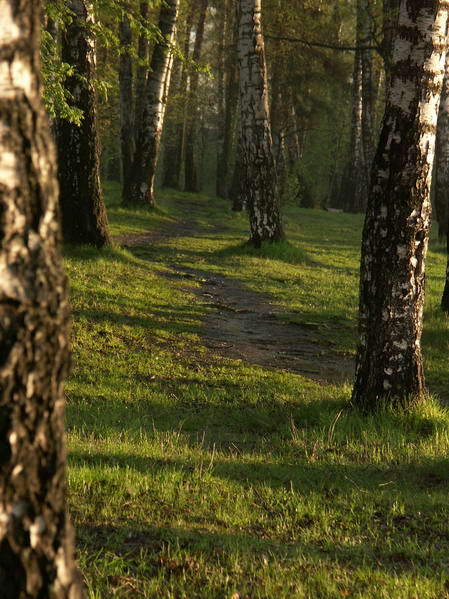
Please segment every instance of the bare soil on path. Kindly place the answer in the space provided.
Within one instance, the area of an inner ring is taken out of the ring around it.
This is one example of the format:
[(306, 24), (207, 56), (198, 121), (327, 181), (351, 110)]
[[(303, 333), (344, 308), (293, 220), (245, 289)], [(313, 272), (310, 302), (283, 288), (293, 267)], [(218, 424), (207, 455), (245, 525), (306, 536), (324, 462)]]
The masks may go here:
[[(239, 280), (218, 275), (203, 270), (188, 268), (178, 263), (171, 263), (168, 270), (162, 270), (157, 273), (171, 280), (189, 279), (199, 283), (198, 287), (186, 287), (186, 291), (200, 297), (210, 310), (204, 319), (201, 337), (205, 346), (216, 355), (239, 360), (267, 368), (280, 369), (304, 376), (322, 384), (333, 384), (352, 380), (354, 368), (352, 359), (336, 352), (328, 341), (320, 337), (318, 327), (301, 325), (288, 318), (290, 314), (286, 309), (273, 303), (273, 298), (266, 294), (251, 290)], [(159, 230), (141, 234), (129, 234), (115, 238), (116, 242), (130, 249), (163, 243), (178, 237), (199, 237), (226, 230), (222, 225), (203, 226), (193, 220), (180, 220), (163, 226)], [(190, 201), (191, 214), (195, 214), (195, 207)], [(187, 209), (184, 201), (183, 210)]]

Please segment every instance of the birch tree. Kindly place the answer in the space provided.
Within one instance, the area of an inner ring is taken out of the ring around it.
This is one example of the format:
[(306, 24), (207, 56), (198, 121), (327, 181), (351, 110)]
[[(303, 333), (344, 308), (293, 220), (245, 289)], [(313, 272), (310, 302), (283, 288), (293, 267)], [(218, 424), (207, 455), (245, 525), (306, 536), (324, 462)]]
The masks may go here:
[(425, 395), (425, 387), (420, 342), (421, 338), (424, 295), (424, 277), (431, 205), (429, 197), (434, 153), (438, 106), (443, 78), (446, 47), (447, 1), (401, 0), (397, 32), (393, 45), (390, 85), (380, 139), (374, 164), (362, 245), (359, 320), (360, 335), (352, 402), (366, 409), (375, 409), (383, 402), (408, 406)]
[(57, 137), (61, 210), (64, 241), (79, 244), (83, 243), (102, 247), (110, 243), (107, 218), (100, 181), (99, 145), (97, 123), (97, 108), (94, 84), (95, 70), (95, 48), (92, 28), (94, 21), (92, 3), (87, 0), (70, 0), (67, 5), (72, 14), (72, 21), (66, 28), (62, 35), (62, 60), (73, 68), (73, 73), (66, 81), (66, 86), (71, 96), (71, 104), (82, 111), (83, 116), (80, 125), (61, 119), (57, 129)]
[(258, 247), (265, 241), (280, 241), (283, 236), (279, 205), (276, 170), (273, 153), (268, 100), (267, 75), (264, 45), (261, 22), (261, 0), (239, 0), (239, 28), (238, 55), (240, 79), (241, 133), (241, 146), (243, 165), (242, 195), (249, 212), (251, 234), (250, 243)]
[(156, 170), (160, 149), (160, 145), (173, 61), (172, 46), (174, 42), (179, 3), (179, 0), (166, 0), (161, 6), (158, 25), (161, 33), (161, 38), (154, 46), (145, 93), (146, 97), (143, 109), (142, 120), (137, 141), (130, 179), (126, 184), (123, 191), (124, 203), (135, 204), (146, 204), (151, 207), (155, 205), (154, 185)]
[(73, 534), (66, 510), (65, 454), (63, 424), (63, 380), (68, 370), (68, 330), (69, 312), (65, 279), (59, 254), (58, 193), (55, 171), (56, 160), (48, 125), (41, 103), (41, 88), (39, 74), (39, 31), (42, 5), (40, 1), (0, 0), (0, 202), (2, 207), (0, 257), (0, 342), (1, 346), (0, 371), (0, 592), (2, 599), (29, 598), (76, 599), (81, 597), (81, 589), (74, 561)]

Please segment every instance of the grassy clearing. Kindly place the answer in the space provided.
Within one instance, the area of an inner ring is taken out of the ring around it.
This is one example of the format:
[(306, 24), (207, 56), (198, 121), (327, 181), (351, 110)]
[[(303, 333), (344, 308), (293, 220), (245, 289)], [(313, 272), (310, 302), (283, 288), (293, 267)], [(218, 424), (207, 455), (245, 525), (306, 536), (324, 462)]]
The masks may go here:
[[(74, 316), (74, 372), (67, 386), (70, 463), (70, 504), (77, 529), (79, 557), (91, 598), (224, 599), (358, 598), (431, 599), (449, 597), (448, 461), (449, 415), (434, 399), (410, 414), (363, 418), (344, 409), (351, 385), (323, 386), (301, 376), (215, 356), (201, 344), (201, 321), (211, 308), (188, 290), (197, 283), (189, 279), (169, 280), (159, 274), (176, 264), (239, 279), (251, 289), (272, 294), (273, 302), (285, 306), (292, 320), (315, 327), (324, 344), (332, 342), (340, 353), (354, 353), (360, 217), (287, 208), (288, 242), (256, 252), (242, 245), (248, 231), (245, 217), (228, 212), (225, 204), (207, 197), (165, 194), (156, 212), (126, 211), (117, 206), (117, 189), (109, 188), (110, 216), (113, 233), (142, 232), (172, 224), (176, 216), (195, 219), (199, 232), (157, 242), (150, 247), (121, 250), (67, 249), (66, 261), (71, 281)], [(429, 257), (429, 287), (424, 344), (430, 388), (443, 396), (447, 387), (448, 325), (438, 308), (445, 263), (443, 249), (435, 242)]]

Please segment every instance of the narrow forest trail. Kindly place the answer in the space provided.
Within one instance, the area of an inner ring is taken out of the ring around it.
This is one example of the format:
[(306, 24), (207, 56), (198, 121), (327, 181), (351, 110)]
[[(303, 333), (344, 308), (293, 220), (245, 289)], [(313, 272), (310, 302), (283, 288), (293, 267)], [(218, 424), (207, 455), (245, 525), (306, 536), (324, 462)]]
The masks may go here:
[[(234, 359), (268, 368), (280, 369), (305, 376), (321, 384), (341, 383), (352, 379), (354, 367), (352, 359), (334, 351), (328, 341), (320, 337), (317, 327), (301, 325), (289, 318), (289, 312), (281, 306), (275, 304), (272, 297), (265, 293), (253, 291), (237, 278), (231, 278), (208, 272), (207, 268), (197, 269), (188, 267), (175, 260), (170, 260), (169, 269), (158, 270), (157, 274), (174, 281), (189, 279), (198, 283), (197, 287), (185, 286), (186, 294), (194, 294), (202, 300), (209, 311), (203, 320), (201, 339), (205, 346), (215, 355)], [(163, 226), (158, 230), (146, 233), (130, 234), (115, 237), (115, 242), (132, 251), (152, 245), (164, 245), (177, 238), (186, 237), (198, 238), (227, 230), (222, 224), (213, 222), (206, 225), (185, 216), (195, 213), (196, 209), (204, 206), (183, 198), (178, 207), (179, 219)]]

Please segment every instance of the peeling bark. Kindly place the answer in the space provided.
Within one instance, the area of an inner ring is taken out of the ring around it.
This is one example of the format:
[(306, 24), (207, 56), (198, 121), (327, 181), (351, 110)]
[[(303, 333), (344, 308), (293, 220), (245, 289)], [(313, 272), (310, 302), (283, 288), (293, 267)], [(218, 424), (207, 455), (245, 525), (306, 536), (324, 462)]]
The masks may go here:
[(102, 194), (100, 179), (99, 145), (97, 123), (96, 95), (94, 86), (95, 68), (95, 49), (90, 28), (93, 23), (93, 12), (91, 3), (86, 0), (71, 0), (68, 5), (74, 17), (62, 35), (62, 60), (76, 69), (74, 75), (68, 78), (65, 85), (72, 97), (70, 102), (83, 111), (83, 118), (80, 126), (61, 120), (58, 125), (57, 138), (61, 211), (64, 241), (76, 244), (90, 244), (100, 248), (110, 244), (107, 217)]
[(54, 167), (56, 160), (48, 124), (40, 99), (39, 61), (40, 1), (0, 0), (0, 273), (0, 594), (3, 599), (76, 599), (81, 597), (81, 584), (74, 562), (73, 531), (67, 515), (66, 500), (63, 381), (69, 368), (68, 332), (69, 316), (66, 283), (59, 252), (58, 191)]
[(445, 62), (448, 3), (423, 0), (401, 0), (398, 27), (393, 47), (391, 84), (371, 181), (369, 201), (363, 234), (361, 266), (359, 324), (360, 335), (352, 402), (366, 409), (374, 409), (386, 402), (407, 407), (426, 395), (420, 344), (424, 296), (425, 260), (428, 242), (430, 214), (430, 187), (434, 154), (436, 123)]
[(179, 0), (168, 0), (161, 6), (159, 18), (159, 28), (163, 39), (156, 43), (153, 51), (146, 89), (146, 101), (143, 109), (142, 124), (136, 144), (135, 155), (129, 182), (123, 191), (124, 202), (128, 204), (145, 204), (151, 207), (155, 206), (154, 184), (157, 164), (160, 151), (160, 145), (173, 62), (173, 53), (171, 49), (175, 37), (176, 23), (178, 14)]
[(265, 241), (279, 241), (284, 237), (280, 214), (276, 171), (273, 153), (268, 102), (267, 75), (261, 23), (261, 0), (240, 0), (239, 39), (238, 50), (240, 81), (241, 129), (241, 143), (243, 164), (244, 168), (242, 186), (245, 201), (248, 208), (251, 232), (250, 243), (258, 247)]

